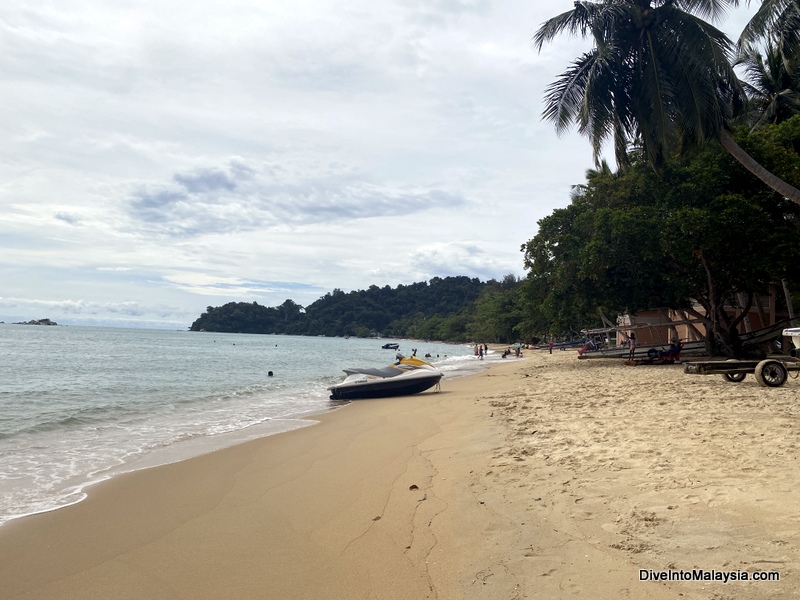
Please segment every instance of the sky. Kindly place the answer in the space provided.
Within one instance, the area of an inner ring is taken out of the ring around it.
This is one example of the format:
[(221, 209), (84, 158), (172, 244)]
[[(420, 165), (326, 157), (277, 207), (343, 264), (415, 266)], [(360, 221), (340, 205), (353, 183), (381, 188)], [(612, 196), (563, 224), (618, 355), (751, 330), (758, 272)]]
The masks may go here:
[[(346, 292), (464, 275), (485, 280), (525, 275), (521, 246), (537, 233), (537, 221), (569, 203), (570, 190), (594, 166), (589, 142), (574, 132), (559, 136), (542, 117), (544, 89), (579, 55), (590, 49), (589, 42), (565, 37), (537, 52), (530, 40), (544, 20), (573, 8), (572, 0), (225, 0), (34, 0), (0, 5), (0, 322), (49, 318), (61, 324), (185, 329), (209, 307), (240, 301), (275, 307), (289, 298), (304, 307), (337, 288)], [(755, 7), (738, 9), (717, 25), (735, 40)]]

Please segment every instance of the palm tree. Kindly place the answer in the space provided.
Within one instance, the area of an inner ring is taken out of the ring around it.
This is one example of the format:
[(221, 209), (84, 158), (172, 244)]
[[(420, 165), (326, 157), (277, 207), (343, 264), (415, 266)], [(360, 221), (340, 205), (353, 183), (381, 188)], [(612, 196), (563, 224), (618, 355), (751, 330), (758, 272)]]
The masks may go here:
[(540, 51), (544, 44), (564, 32), (593, 38), (594, 48), (577, 59), (546, 89), (544, 118), (554, 122), (559, 133), (575, 122), (580, 133), (590, 137), (596, 161), (605, 140), (613, 138), (617, 164), (623, 167), (629, 164), (628, 149), (633, 144), (640, 146), (646, 159), (656, 168), (675, 148), (717, 140), (736, 159), (779, 194), (800, 204), (800, 191), (766, 170), (744, 151), (724, 129), (725, 123), (744, 108), (747, 97), (732, 68), (733, 45), (726, 35), (699, 17), (719, 18), (729, 5), (738, 5), (738, 0), (578, 0), (572, 9), (545, 22), (534, 36), (534, 44)]
[[(798, 66), (796, 60), (800, 52), (800, 0), (762, 0), (761, 6), (745, 27), (738, 42), (740, 48), (745, 49), (760, 41), (768, 40), (776, 49), (784, 63), (787, 71), (791, 72), (793, 67)], [(795, 59), (794, 65), (790, 64)]]
[(787, 63), (775, 46), (769, 45), (766, 49), (766, 56), (751, 51), (739, 60), (739, 64), (744, 66), (746, 80), (743, 84), (751, 105), (751, 120), (754, 129), (768, 123), (776, 124), (800, 113), (800, 70), (796, 66), (798, 61), (794, 59)]

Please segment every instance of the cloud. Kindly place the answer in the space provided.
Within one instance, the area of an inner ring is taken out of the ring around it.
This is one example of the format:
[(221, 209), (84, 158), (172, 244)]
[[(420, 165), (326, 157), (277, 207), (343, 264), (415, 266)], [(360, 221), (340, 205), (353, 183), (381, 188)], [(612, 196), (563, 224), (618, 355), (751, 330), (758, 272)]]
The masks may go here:
[(174, 174), (173, 179), (180, 184), (190, 193), (208, 193), (220, 190), (232, 191), (236, 188), (237, 184), (233, 176), (219, 169), (199, 169), (194, 172), (189, 174)]
[(80, 225), (82, 222), (82, 217), (78, 214), (65, 211), (59, 211), (54, 214), (54, 217), (58, 220), (62, 221), (70, 225)]
[(356, 178), (350, 169), (342, 165), (328, 165), (328, 174), (322, 170), (308, 170), (300, 178), (278, 165), (264, 164), (257, 168), (238, 161), (232, 161), (222, 168), (199, 168), (187, 173), (175, 173), (170, 184), (145, 186), (132, 193), (127, 202), (128, 214), (140, 225), (155, 233), (175, 237), (189, 237), (214, 233), (228, 233), (326, 223), (353, 221), (376, 217), (407, 216), (434, 208), (457, 208), (465, 205), (467, 201), (457, 194), (435, 188), (401, 187), (373, 184)]
[(407, 7), (407, 22), (418, 24), (430, 28), (443, 28), (456, 26), (459, 20), (471, 16), (482, 16), (488, 13), (492, 4), (489, 0), (401, 0), (401, 4)]
[(99, 315), (108, 313), (131, 316), (141, 316), (146, 313), (137, 302), (109, 302), (105, 303), (81, 300), (43, 300), (19, 298), (0, 297), (0, 308), (22, 308), (28, 310), (39, 310), (54, 311), (60, 314), (79, 315)]
[(485, 245), (475, 242), (464, 242), (462, 243), (437, 243), (424, 246), (415, 250), (411, 255), (411, 261), (418, 270), (422, 270), (432, 275), (445, 276), (465, 275), (485, 280), (500, 277), (506, 267), (505, 256), (494, 256), (486, 250)]
[(274, 305), (290, 298), (305, 306), (330, 289), (357, 289), (427, 280), (434, 276), (465, 275), (487, 279), (523, 270), (519, 245), (536, 234), (537, 220), (569, 202), (570, 185), (580, 183), (592, 163), (589, 142), (574, 133), (558, 139), (551, 124), (540, 121), (542, 92), (590, 43), (565, 36), (536, 53), (530, 38), (543, 21), (569, 8), (567, 0), (513, 3), (484, 0), (382, 0), (270, 2), (231, 0), (225, 4), (146, 0), (129, 3), (74, 0), (67, 2), (6, 2), (0, 12), (4, 124), (0, 168), (0, 278), (6, 303), (15, 302), (23, 320), (69, 314), (81, 322), (191, 322), (207, 305), (244, 298)]
[(176, 288), (193, 294), (243, 299), (260, 298), (277, 294), (295, 295), (312, 293), (317, 294), (326, 291), (311, 284), (292, 282), (268, 281), (251, 280), (234, 277), (223, 277), (194, 272), (185, 272), (164, 276), (165, 281)]

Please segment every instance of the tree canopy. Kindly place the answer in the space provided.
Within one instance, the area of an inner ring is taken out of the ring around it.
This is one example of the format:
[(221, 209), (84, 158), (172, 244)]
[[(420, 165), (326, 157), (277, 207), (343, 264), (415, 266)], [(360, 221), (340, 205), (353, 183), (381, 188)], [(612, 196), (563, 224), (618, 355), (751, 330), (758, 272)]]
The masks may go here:
[(513, 296), (520, 283), (512, 274), (499, 281), (484, 282), (464, 276), (458, 277), (434, 278), (429, 281), (391, 287), (370, 286), (367, 290), (344, 291), (336, 289), (304, 308), (290, 300), (277, 307), (265, 307), (257, 303), (231, 302), (219, 307), (209, 307), (189, 328), (194, 331), (206, 331), (366, 337), (373, 335), (464, 341), (511, 342), (521, 338), (516, 317), (519, 311), (505, 300), (498, 300), (498, 294)]
[[(660, 307), (682, 309), (704, 321), (723, 353), (737, 353), (734, 322), (723, 307), (736, 306), (752, 301), (755, 294), (767, 294), (769, 283), (783, 279), (800, 283), (800, 246), (796, 242), (800, 227), (800, 210), (792, 202), (775, 203), (773, 194), (717, 147), (708, 147), (687, 158), (666, 164), (660, 178), (641, 160), (624, 172), (595, 174), (574, 192), (572, 204), (541, 220), (538, 234), (523, 247), (531, 285), (540, 290), (543, 308), (552, 321), (562, 326), (591, 319), (599, 307), (610, 315)], [(800, 168), (800, 159), (791, 140), (800, 141), (800, 115), (779, 126), (771, 126), (755, 133), (739, 132), (741, 143), (760, 156), (772, 153), (774, 160), (788, 170)], [(695, 301), (703, 310), (695, 311)]]

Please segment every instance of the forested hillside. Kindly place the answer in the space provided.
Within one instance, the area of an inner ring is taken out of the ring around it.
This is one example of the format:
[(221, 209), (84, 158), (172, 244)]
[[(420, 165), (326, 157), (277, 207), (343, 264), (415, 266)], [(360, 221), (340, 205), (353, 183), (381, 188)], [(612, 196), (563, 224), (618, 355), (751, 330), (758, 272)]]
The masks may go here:
[[(305, 308), (288, 299), (278, 307), (266, 307), (256, 303), (232, 302), (219, 307), (210, 307), (189, 327), (193, 331), (202, 331), (367, 337), (371, 335), (422, 338), (461, 341), (474, 338), (479, 334), (482, 340), (487, 333), (475, 321), (476, 309), (479, 298), (489, 290), (499, 287), (516, 287), (518, 283), (513, 276), (507, 276), (502, 284), (495, 281), (481, 282), (477, 278), (461, 277), (434, 278), (429, 281), (383, 288), (372, 285), (369, 289), (347, 292), (336, 289)], [(491, 335), (492, 341), (513, 341), (506, 336)]]

